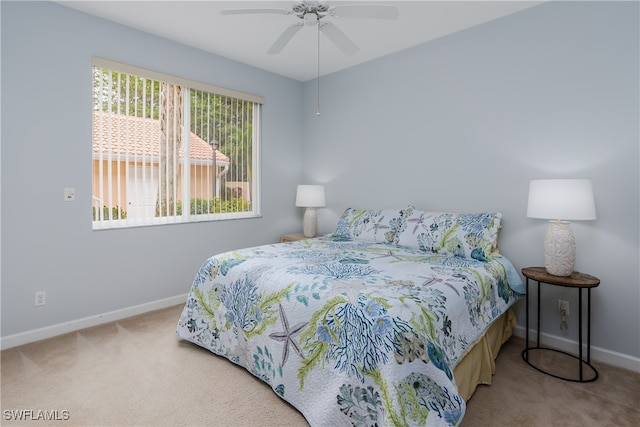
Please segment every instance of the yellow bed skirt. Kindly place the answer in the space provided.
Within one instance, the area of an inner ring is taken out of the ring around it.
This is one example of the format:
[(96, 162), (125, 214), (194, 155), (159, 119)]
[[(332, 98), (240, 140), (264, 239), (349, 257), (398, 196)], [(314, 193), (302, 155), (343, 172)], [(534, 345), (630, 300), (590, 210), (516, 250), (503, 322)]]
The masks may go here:
[(490, 326), (482, 337), (466, 354), (457, 365), (454, 370), (454, 376), (459, 392), (466, 402), (470, 398), (479, 384), (491, 384), (492, 377), (495, 372), (495, 361), (501, 347), (512, 335), (512, 331), (516, 324), (516, 318), (512, 307), (510, 308)]

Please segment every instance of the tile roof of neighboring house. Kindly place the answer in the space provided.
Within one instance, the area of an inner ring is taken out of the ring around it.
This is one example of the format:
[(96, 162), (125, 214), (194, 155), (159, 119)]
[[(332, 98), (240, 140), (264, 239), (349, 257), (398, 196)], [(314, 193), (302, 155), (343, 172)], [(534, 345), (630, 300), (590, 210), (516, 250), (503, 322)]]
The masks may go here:
[[(161, 138), (159, 120), (155, 119), (137, 117), (94, 111), (93, 115), (94, 123), (94, 129), (100, 129), (93, 134), (93, 153), (107, 152), (123, 154), (144, 155), (157, 158), (159, 154), (159, 145)], [(191, 131), (190, 136), (190, 158), (198, 160), (212, 160), (212, 146)], [(220, 151), (216, 149), (216, 161), (229, 163), (229, 158)], [(180, 151), (180, 157), (184, 156), (182, 145)], [(143, 144), (144, 140), (153, 142), (150, 144)], [(109, 148), (109, 139), (111, 144)]]

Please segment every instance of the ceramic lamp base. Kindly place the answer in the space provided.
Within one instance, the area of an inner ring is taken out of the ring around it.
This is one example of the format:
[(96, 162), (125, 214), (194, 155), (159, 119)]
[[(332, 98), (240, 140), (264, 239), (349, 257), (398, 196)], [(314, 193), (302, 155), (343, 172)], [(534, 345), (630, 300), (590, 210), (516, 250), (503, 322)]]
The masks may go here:
[(303, 233), (305, 237), (311, 238), (316, 236), (317, 232), (317, 219), (316, 212), (315, 208), (307, 207), (304, 214), (303, 221)]
[(574, 272), (575, 256), (575, 241), (569, 221), (560, 221), (550, 220), (545, 236), (544, 245), (544, 259), (546, 271), (550, 274), (558, 276), (569, 276)]

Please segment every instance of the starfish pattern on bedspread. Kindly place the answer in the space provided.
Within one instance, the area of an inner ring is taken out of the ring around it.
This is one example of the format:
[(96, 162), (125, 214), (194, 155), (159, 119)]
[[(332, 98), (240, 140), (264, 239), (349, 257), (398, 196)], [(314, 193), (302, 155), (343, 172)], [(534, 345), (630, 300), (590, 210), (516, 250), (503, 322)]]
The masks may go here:
[(429, 277), (421, 276), (416, 275), (416, 277), (426, 280), (422, 283), (422, 286), (428, 286), (432, 285), (436, 283), (441, 283), (449, 287), (450, 288), (459, 296), (460, 294), (458, 290), (448, 282), (444, 282), (441, 278), (437, 278), (434, 276)]
[(402, 258), (398, 255), (393, 252), (395, 251), (389, 250), (385, 250), (385, 251), (377, 256), (377, 258), (393, 258), (399, 261), (402, 261)]
[(412, 232), (415, 235), (418, 229), (423, 226), (425, 222), (425, 218), (424, 213), (422, 213), (416, 218), (409, 218), (407, 219), (407, 223), (411, 222), (415, 222), (415, 226)]
[(279, 304), (279, 308), (280, 316), (284, 331), (272, 333), (268, 336), (275, 340), (284, 342), (282, 361), (282, 366), (284, 366), (288, 358), (289, 350), (289, 345), (291, 345), (297, 354), (304, 360), (304, 357), (297, 343), (293, 339), (293, 335), (298, 333), (307, 326), (308, 322), (302, 322), (291, 328), (290, 327), (283, 308), (281, 304)]
[(382, 220), (384, 219), (384, 215), (382, 215), (376, 220), (371, 221), (371, 226), (370, 230), (373, 230), (374, 234), (374, 236), (377, 235), (377, 232), (382, 229), (389, 229), (389, 226), (382, 224)]

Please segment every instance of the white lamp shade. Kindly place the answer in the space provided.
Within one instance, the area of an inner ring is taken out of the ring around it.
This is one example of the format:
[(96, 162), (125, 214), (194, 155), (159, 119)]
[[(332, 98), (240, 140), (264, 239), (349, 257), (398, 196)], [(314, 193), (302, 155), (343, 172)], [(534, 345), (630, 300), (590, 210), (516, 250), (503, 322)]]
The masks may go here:
[(297, 207), (325, 207), (325, 191), (323, 185), (297, 185), (296, 204)]
[(585, 179), (551, 179), (547, 180), (530, 180), (527, 217), (544, 219), (567, 220), (596, 220), (596, 213), (591, 180)]

